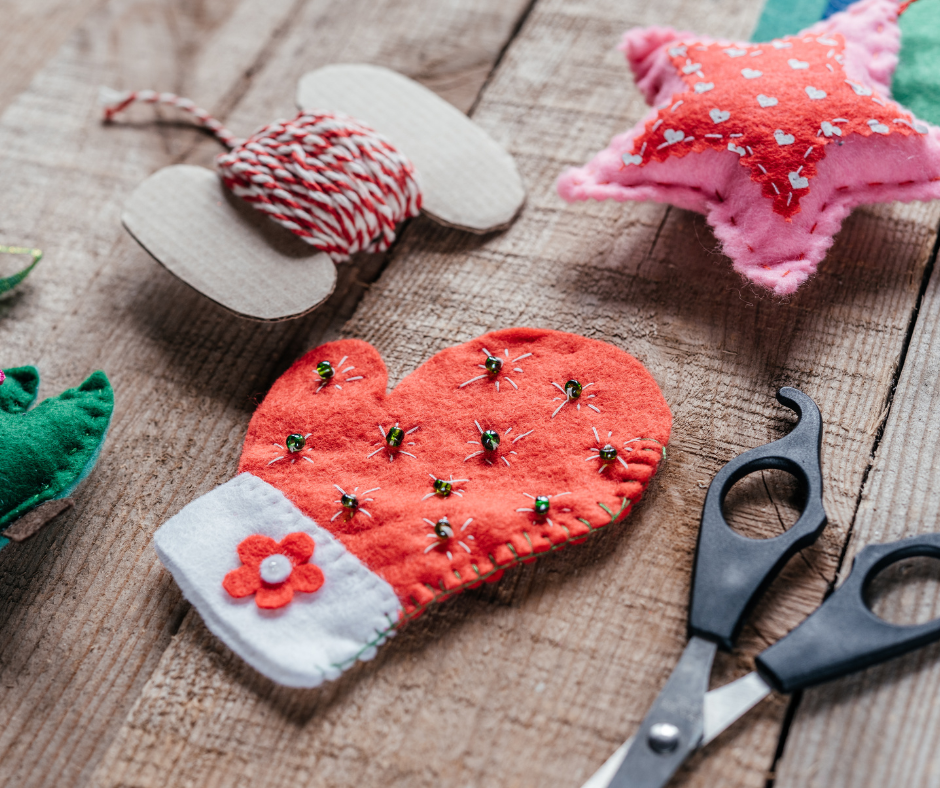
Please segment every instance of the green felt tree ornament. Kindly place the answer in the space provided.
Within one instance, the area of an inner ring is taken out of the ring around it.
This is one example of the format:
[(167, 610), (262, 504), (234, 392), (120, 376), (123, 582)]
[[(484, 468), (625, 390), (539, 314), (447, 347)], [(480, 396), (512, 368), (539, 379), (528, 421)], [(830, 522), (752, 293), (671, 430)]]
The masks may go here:
[[(0, 549), (9, 542), (10, 532), (23, 531), (22, 524), (33, 511), (26, 536), (67, 507), (48, 503), (67, 498), (94, 467), (110, 423), (114, 403), (113, 390), (104, 372), (96, 371), (79, 386), (47, 399), (30, 409), (38, 393), (39, 373), (33, 366), (3, 369), (3, 380), (0, 384), (0, 529), (8, 529), (8, 533), (0, 539)], [(41, 505), (48, 514), (37, 518), (35, 510)], [(19, 526), (9, 527), (20, 519)]]
[(0, 278), (0, 295), (1, 295), (11, 290), (21, 283), (36, 266), (42, 258), (42, 251), (34, 248), (0, 245), (0, 254), (21, 255), (27, 255), (31, 257), (31, 262), (23, 269), (11, 275)]

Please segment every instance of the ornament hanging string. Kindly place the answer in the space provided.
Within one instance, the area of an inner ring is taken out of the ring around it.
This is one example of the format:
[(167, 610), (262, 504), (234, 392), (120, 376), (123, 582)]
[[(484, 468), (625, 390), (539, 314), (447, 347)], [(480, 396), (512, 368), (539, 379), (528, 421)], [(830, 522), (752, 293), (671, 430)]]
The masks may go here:
[(419, 214), (423, 200), (413, 164), (386, 139), (359, 121), (338, 113), (302, 110), (292, 121), (281, 120), (262, 127), (246, 139), (239, 139), (209, 114), (184, 97), (150, 90), (123, 92), (102, 90), (105, 122), (135, 102), (169, 105), (186, 112), (230, 150), (219, 155), (216, 162), (223, 181), (229, 190), (339, 263), (358, 251), (378, 252), (386, 250), (394, 240), (398, 224)]

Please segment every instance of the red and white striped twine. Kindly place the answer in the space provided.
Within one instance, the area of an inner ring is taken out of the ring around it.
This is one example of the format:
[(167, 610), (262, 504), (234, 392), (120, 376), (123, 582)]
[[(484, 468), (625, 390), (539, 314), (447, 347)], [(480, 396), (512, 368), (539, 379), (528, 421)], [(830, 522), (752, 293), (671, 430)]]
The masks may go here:
[(339, 263), (358, 251), (385, 251), (394, 240), (397, 224), (420, 213), (422, 198), (413, 164), (388, 141), (369, 127), (339, 113), (303, 111), (291, 121), (277, 121), (259, 129), (245, 141), (237, 138), (212, 116), (189, 100), (173, 94), (147, 90), (121, 93), (109, 91), (103, 96), (104, 116), (108, 121), (133, 102), (170, 105), (189, 113), (231, 150), (218, 156), (217, 165), (224, 183), (237, 195)]

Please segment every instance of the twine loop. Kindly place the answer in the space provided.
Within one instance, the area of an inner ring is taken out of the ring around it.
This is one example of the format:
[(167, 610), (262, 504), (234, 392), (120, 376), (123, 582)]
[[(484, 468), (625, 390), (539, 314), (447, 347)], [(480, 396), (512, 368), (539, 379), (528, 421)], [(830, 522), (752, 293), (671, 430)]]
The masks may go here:
[(216, 162), (223, 181), (233, 193), (339, 263), (358, 251), (382, 252), (394, 242), (397, 226), (406, 219), (418, 215), (423, 201), (413, 164), (385, 138), (357, 120), (336, 112), (302, 111), (292, 120), (279, 120), (262, 127), (246, 139), (238, 139), (217, 120), (189, 100), (173, 94), (146, 90), (133, 92), (103, 91), (104, 117), (107, 122), (133, 102), (170, 105), (191, 114), (201, 126), (212, 132), (229, 150), (219, 155)]

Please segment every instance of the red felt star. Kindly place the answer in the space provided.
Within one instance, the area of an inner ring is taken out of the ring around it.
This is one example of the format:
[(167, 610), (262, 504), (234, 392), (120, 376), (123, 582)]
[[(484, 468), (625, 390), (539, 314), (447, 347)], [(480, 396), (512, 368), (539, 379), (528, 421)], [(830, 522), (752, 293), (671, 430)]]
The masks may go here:
[(897, 3), (892, 0), (865, 0), (795, 36), (760, 44), (720, 42), (658, 27), (628, 31), (622, 47), (652, 110), (640, 124), (617, 138), (587, 166), (564, 173), (558, 188), (565, 199), (656, 199), (705, 213), (739, 273), (780, 294), (792, 293), (817, 267), (850, 209), (863, 202), (940, 198), (940, 132), (891, 100), (889, 87), (900, 44)]

